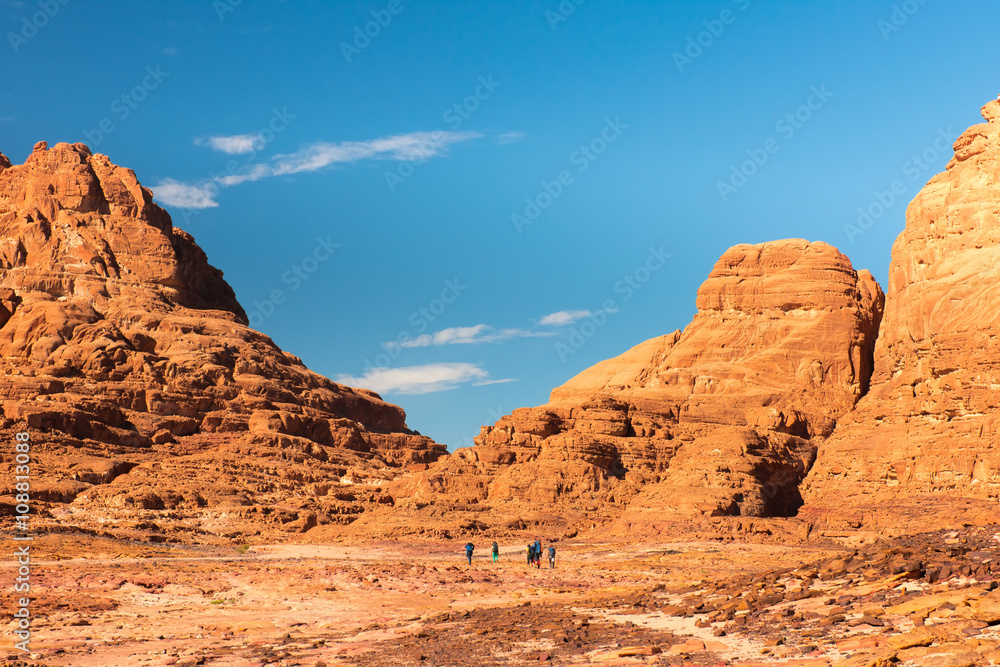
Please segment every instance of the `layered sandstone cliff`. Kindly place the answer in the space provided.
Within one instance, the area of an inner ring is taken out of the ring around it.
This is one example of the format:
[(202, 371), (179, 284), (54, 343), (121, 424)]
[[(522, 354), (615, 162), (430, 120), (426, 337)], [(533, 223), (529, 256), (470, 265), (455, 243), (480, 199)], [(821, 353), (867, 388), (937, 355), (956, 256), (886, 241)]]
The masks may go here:
[[(994, 506), (1000, 492), (1000, 232), (1000, 100), (982, 109), (986, 121), (961, 135), (946, 171), (930, 181), (907, 210), (907, 227), (894, 244), (887, 296), (867, 271), (856, 272), (847, 258), (827, 244), (794, 240), (733, 247), (721, 257), (697, 295), (698, 314), (683, 331), (657, 337), (584, 371), (553, 391), (548, 404), (516, 411), (483, 429), (474, 446), (446, 456), (443, 447), (408, 430), (403, 412), (370, 392), (333, 384), (251, 328), (231, 289), (187, 233), (176, 229), (131, 172), (78, 144), (39, 145), (22, 166), (0, 155), (0, 438), (26, 428), (36, 439), (33, 494), (65, 508), (50, 510), (61, 522), (126, 521), (134, 509), (176, 510), (193, 532), (234, 535), (270, 523), (299, 531), (324, 522), (347, 523), (366, 509), (409, 497), (413, 506), (495, 508), (500, 518), (515, 518), (528, 506), (559, 507), (562, 516), (615, 516), (618, 528), (674, 517), (795, 515), (826, 528), (918, 529), (935, 522), (1000, 518)], [(401, 478), (403, 470), (430, 468)]]
[(104, 508), (193, 509), (227, 506), (277, 517), (300, 528), (324, 520), (344, 520), (384, 496), (364, 481), (390, 477), (407, 464), (433, 462), (445, 448), (408, 430), (402, 409), (384, 402), (376, 394), (339, 385), (308, 370), (298, 358), (279, 349), (267, 336), (251, 329), (233, 291), (188, 234), (176, 228), (132, 172), (79, 144), (58, 144), (50, 149), (42, 142), (21, 166), (0, 157), (0, 439), (24, 428), (34, 437), (33, 498), (70, 504), (70, 514), (84, 508), (92, 519)]
[(876, 350), (876, 366), (870, 393), (821, 447), (819, 458), (804, 487), (804, 515), (816, 521), (856, 527), (863, 523), (876, 528), (911, 521), (916, 525), (940, 509), (955, 520), (957, 510), (946, 502), (963, 497), (993, 502), (1000, 497), (1000, 101), (987, 104), (981, 111), (987, 122), (971, 127), (955, 142), (955, 155), (944, 171), (929, 182), (907, 209), (906, 226), (893, 246), (885, 314)]
[(474, 447), (461, 449), (420, 475), (393, 484), (393, 494), (420, 499), (448, 499), (496, 506), (535, 501), (585, 509), (611, 505), (641, 514), (789, 516), (799, 507), (798, 485), (813, 462), (817, 445), (866, 392), (873, 364), (872, 356), (883, 305), (882, 290), (868, 272), (856, 272), (846, 257), (827, 244), (793, 240), (733, 247), (722, 256), (697, 294), (698, 313), (686, 330), (646, 341), (620, 356), (594, 365), (552, 392), (548, 405), (517, 410), (481, 432)]

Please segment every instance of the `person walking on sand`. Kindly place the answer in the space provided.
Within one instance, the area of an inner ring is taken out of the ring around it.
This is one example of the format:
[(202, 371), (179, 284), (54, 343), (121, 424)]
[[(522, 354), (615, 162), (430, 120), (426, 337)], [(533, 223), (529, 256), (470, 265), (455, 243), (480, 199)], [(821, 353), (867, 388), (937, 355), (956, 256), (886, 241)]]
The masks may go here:
[(492, 544), (492, 553), (493, 563), (497, 563), (499, 555), (499, 548), (498, 544), (495, 540)]
[(556, 550), (554, 546), (550, 544), (548, 550), (549, 566), (552, 570), (555, 566), (555, 562)]
[(534, 544), (535, 564), (536, 568), (540, 568), (540, 560), (542, 553), (542, 545), (540, 540), (536, 540)]
[(470, 542), (465, 545), (466, 556), (468, 563), (471, 567), (474, 548), (474, 544)]
[(534, 545), (529, 543), (527, 546), (527, 564), (529, 568), (532, 564), (534, 559)]

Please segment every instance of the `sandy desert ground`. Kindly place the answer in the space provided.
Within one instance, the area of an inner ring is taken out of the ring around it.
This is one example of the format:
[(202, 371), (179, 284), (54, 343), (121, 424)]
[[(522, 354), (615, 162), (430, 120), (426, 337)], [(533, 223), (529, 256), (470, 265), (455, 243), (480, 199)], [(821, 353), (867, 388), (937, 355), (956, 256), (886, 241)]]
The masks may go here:
[[(569, 665), (608, 660), (629, 647), (639, 648), (626, 662), (682, 663), (669, 648), (699, 636), (712, 651), (693, 651), (692, 664), (719, 664), (729, 658), (760, 656), (764, 642), (715, 638), (694, 625), (695, 618), (672, 618), (658, 609), (671, 603), (670, 590), (687, 588), (693, 580), (712, 581), (793, 565), (799, 560), (824, 557), (827, 551), (806, 552), (773, 546), (702, 543), (638, 545), (559, 543), (556, 569), (527, 567), (522, 545), (503, 545), (499, 564), (490, 562), (488, 541), (480, 544), (471, 567), (466, 565), (461, 540), (437, 543), (375, 543), (365, 546), (270, 545), (246, 549), (171, 547), (73, 535), (51, 535), (35, 543), (33, 660), (43, 665), (261, 665), (520, 664), (541, 659)], [(7, 633), (7, 660), (19, 658)], [(645, 659), (643, 652), (664, 652)]]
[(712, 665), (986, 665), (1000, 659), (1000, 595), (992, 578), (993, 548), (1000, 538), (994, 529), (968, 527), (962, 531), (932, 533), (848, 551), (833, 548), (709, 542), (627, 544), (559, 542), (556, 569), (527, 567), (522, 545), (504, 544), (499, 564), (491, 563), (487, 541), (481, 541), (471, 567), (465, 563), (462, 540), (334, 545), (276, 544), (242, 548), (151, 545), (76, 534), (49, 535), (36, 541), (32, 576), (35, 619), (31, 661), (24, 663), (5, 633), (7, 663), (88, 667), (139, 665), (280, 665), (321, 666), (589, 664)]

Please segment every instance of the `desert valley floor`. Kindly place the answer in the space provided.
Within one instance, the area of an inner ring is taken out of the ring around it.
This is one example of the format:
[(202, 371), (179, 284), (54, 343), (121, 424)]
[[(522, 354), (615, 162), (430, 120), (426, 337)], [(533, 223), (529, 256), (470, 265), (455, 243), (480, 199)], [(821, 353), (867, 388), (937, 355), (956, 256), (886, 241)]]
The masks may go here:
[(6, 640), (7, 664), (86, 666), (122, 665), (321, 666), (592, 664), (613, 665), (931, 665), (939, 667), (985, 665), (1000, 658), (1000, 561), (1000, 527), (929, 533), (847, 550), (832, 544), (796, 546), (718, 541), (630, 544), (560, 541), (556, 569), (527, 567), (522, 545), (503, 545), (499, 564), (492, 564), (483, 538), (471, 567), (465, 563), (462, 540), (325, 545), (288, 543), (244, 548), (153, 545), (82, 534), (51, 535), (36, 543), (36, 651), (26, 663)]

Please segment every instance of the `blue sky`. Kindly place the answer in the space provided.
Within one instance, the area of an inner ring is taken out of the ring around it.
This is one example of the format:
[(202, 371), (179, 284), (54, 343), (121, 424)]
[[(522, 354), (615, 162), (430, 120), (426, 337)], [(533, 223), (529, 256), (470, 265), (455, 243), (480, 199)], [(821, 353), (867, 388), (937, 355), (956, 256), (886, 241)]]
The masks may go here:
[(518, 407), (544, 403), (550, 389), (590, 365), (651, 337), (685, 327), (693, 314), (696, 291), (720, 254), (732, 245), (793, 237), (828, 241), (885, 284), (892, 242), (903, 226), (906, 202), (951, 158), (950, 144), (1000, 91), (996, 36), (1000, 7), (990, 1), (716, 1), (330, 2), (283, 0), (135, 2), (0, 0), (0, 151), (21, 163), (37, 141), (81, 141), (135, 172), (224, 273), (259, 329), (329, 378), (372, 387), (407, 410), (410, 426), (452, 447), (469, 444), (481, 426)]

